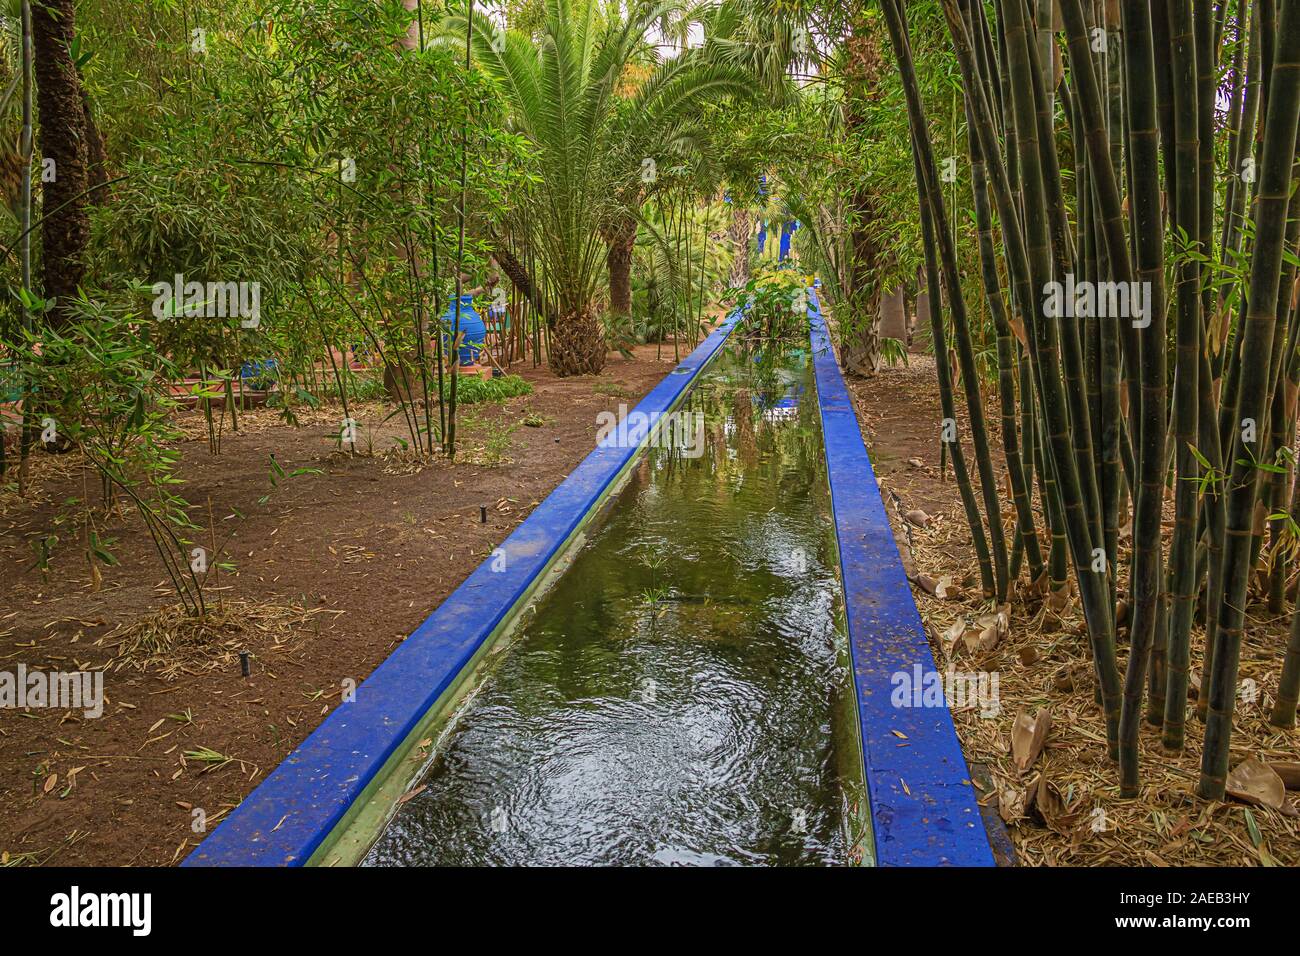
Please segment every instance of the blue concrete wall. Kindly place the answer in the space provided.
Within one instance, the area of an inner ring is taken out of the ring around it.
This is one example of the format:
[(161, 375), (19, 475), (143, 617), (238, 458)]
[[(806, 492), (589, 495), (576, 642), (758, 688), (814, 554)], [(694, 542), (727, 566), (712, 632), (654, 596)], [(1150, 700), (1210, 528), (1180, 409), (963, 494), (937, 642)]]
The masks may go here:
[(935, 671), (935, 663), (906, 577), (850, 396), (833, 353), (816, 294), (810, 291), (810, 316), (814, 364), (845, 595), (850, 646), (877, 861), (880, 866), (995, 865), (976, 801), (976, 795), (948, 707), (896, 707), (892, 702), (895, 673), (911, 674), (918, 663), (923, 673)]
[(725, 340), (736, 320), (732, 316), (716, 329), (635, 407), (643, 415), (629, 431), (625, 447), (597, 446), (500, 546), (505, 552), (504, 569), (495, 556), (484, 561), (357, 689), (354, 702), (342, 703), (184, 860), (183, 866), (242, 865), (302, 865), (317, 849), (389, 758), (423, 718), (552, 558), (633, 455), (649, 428), (650, 416), (670, 409)]

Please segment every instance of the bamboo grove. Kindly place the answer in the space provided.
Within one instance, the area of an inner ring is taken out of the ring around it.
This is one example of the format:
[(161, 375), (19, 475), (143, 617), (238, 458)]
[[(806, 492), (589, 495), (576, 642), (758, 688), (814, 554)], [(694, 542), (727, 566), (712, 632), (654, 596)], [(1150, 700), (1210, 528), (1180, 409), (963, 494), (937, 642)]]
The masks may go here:
[[(902, 0), (881, 0), (907, 103), (931, 301), (945, 304), (931, 315), (944, 417), (952, 423), (964, 399), (964, 423), (943, 436), (967, 516), (986, 596), (1001, 604), (1022, 574), (1040, 590), (1078, 587), (1111, 759), (1117, 760), (1121, 796), (1140, 792), (1139, 741), (1144, 723), (1158, 730), (1164, 749), (1180, 751), (1198, 729), (1204, 736), (1197, 795), (1223, 798), (1248, 605), (1259, 600), (1273, 616), (1285, 615), (1295, 563), (1300, 497), (1295, 480), (1296, 398), (1300, 377), (1300, 318), (1295, 295), (1300, 217), (1297, 128), (1300, 117), (1300, 0), (941, 0), (943, 19), (960, 74), (968, 147), (957, 163), (968, 167), (985, 303), (997, 332), (999, 434), (1012, 508), (1001, 500), (963, 288), (941, 170), (949, 158), (935, 152), (913, 60), (907, 6)], [(1297, 601), (1286, 646), (1277, 648), (1282, 678), (1269, 718), (1277, 727), (1294, 727), (1300, 679), (1300, 608)], [(1198, 669), (1202, 677), (1194, 704), (1189, 704), (1189, 681)]]

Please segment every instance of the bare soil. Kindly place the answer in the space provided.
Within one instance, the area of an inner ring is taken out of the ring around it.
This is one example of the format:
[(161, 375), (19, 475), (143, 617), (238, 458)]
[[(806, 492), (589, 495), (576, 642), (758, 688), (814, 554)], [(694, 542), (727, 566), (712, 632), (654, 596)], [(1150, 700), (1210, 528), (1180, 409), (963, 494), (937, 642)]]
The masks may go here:
[[(338, 704), (344, 681), (362, 681), (594, 447), (598, 414), (638, 400), (673, 367), (671, 345), (659, 361), (654, 346), (638, 348), (632, 361), (612, 353), (602, 376), (561, 379), (522, 363), (512, 368), (535, 387), (529, 396), (462, 409), (463, 450), (456, 462), (419, 463), (393, 449), (404, 428), (380, 402), (353, 408), (361, 453), (353, 458), (337, 448), (341, 408), (323, 407), (290, 428), (270, 408), (244, 413), (237, 434), (226, 430), (218, 457), (209, 453), (201, 416), (189, 411), (179, 420), (190, 439), (180, 444), (179, 487), (207, 544), (234, 568), (207, 573), (213, 628), (193, 643), (165, 646), (177, 622), (177, 600), (139, 518), (128, 510), (98, 524), (121, 564), (103, 569), (98, 584), (86, 563), (68, 498), (98, 499), (98, 485), (84, 474), (78, 455), (36, 455), (29, 497), (0, 492), (0, 671), (105, 669), (103, 716), (45, 708), (0, 709), (0, 861), (6, 864), (161, 865), (177, 863), (200, 842), (196, 810), (209, 831)], [(61, 538), (46, 574), (36, 568), (34, 543), (52, 532)], [(250, 652), (251, 677), (241, 676), (240, 650)], [(273, 486), (271, 456), (285, 471)]]

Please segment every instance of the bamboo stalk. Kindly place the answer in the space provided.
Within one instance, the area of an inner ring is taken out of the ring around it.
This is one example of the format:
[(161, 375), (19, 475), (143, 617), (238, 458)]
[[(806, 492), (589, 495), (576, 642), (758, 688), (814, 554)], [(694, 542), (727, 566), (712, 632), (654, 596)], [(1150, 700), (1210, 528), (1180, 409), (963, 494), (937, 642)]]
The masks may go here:
[(1174, 419), (1177, 477), (1175, 496), (1175, 526), (1170, 555), (1170, 610), (1166, 657), (1166, 689), (1163, 704), (1153, 695), (1152, 709), (1164, 711), (1163, 745), (1169, 750), (1182, 750), (1190, 660), (1190, 632), (1197, 593), (1195, 559), (1199, 466), (1193, 451), (1198, 425), (1198, 388), (1202, 298), (1200, 262), (1192, 255), (1203, 253), (1201, 225), (1200, 129), (1197, 47), (1196, 32), (1209, 26), (1195, 24), (1192, 0), (1169, 0), (1170, 30), (1173, 42), (1172, 58), (1177, 181), (1175, 226), (1188, 243), (1177, 266), (1177, 303)]
[[(893, 3), (886, 5), (886, 17), (900, 67), (910, 117), (918, 176), (924, 180), (926, 198), (931, 206), (940, 262), (945, 283), (966, 400), (968, 421), (975, 452), (990, 542), (994, 575), (993, 588), (986, 587), (999, 603), (1005, 601), (1008, 589), (1008, 558), (1001, 516), (1001, 505), (988, 442), (978, 371), (973, 350), (952, 235), (942, 226), (946, 219), (937, 167), (935, 163), (907, 36), (906, 20), (901, 5)], [(937, 365), (946, 361), (945, 353), (936, 351)]]
[[(969, 40), (955, 0), (944, 0), (943, 7), (964, 82), (972, 92), (971, 105), (999, 212), (1008, 264), (1016, 297), (1023, 308), (1031, 367), (1041, 408), (1044, 440), (1044, 464), (1050, 468), (1050, 478), (1060, 486), (1060, 517), (1053, 520), (1053, 535), (1064, 529), (1078, 581), (1106, 717), (1111, 754), (1118, 754), (1119, 685), (1114, 656), (1114, 617), (1104, 574), (1094, 573), (1091, 535), (1069, 430), (1069, 415), (1060, 379), (1055, 323), (1041, 320), (1042, 303), (1031, 293), (1034, 286), (1046, 290), (1052, 271), (1042, 176), (1042, 154), (1038, 142), (1038, 121), (1032, 91), (1031, 62), (1026, 50), (1028, 39), (1022, 0), (1010, 0), (999, 5), (1000, 21), (1005, 24), (1005, 41), (1015, 124), (1024, 215), (1029, 241), (1021, 234), (1020, 217), (1012, 201), (1006, 170), (998, 158), (987, 104), (975, 81)], [(895, 22), (886, 8), (892, 34), (898, 29)]]
[[(34, 91), (33, 74), (33, 42), (31, 8), (30, 0), (22, 0), (21, 7), (22, 111), (22, 124), (19, 145), (21, 164), (20, 223), (20, 275), (23, 291), (30, 294), (32, 286), (32, 261), (31, 250), (32, 206), (33, 106)], [(34, 396), (28, 389), (23, 388), (24, 401), (19, 440), (19, 493), (25, 494), (30, 452), (35, 435)], [(32, 330), (32, 314), (25, 301), (22, 305), (22, 325), (25, 332)]]
[[(1284, 0), (1278, 17), (1277, 44), (1268, 89), (1255, 218), (1255, 244), (1252, 257), (1248, 305), (1241, 333), (1243, 365), (1259, 369), (1272, 351), (1277, 322), (1276, 307), (1282, 268), (1283, 244), (1296, 150), (1296, 136), (1300, 110), (1300, 0)], [(1223, 598), (1215, 625), (1213, 670), (1209, 673), (1209, 695), (1204, 748), (1197, 794), (1207, 799), (1221, 799), (1225, 790), (1248, 575), (1248, 561), (1258, 487), (1258, 471), (1252, 458), (1258, 456), (1259, 436), (1246, 433), (1247, 424), (1257, 427), (1265, 412), (1268, 384), (1266, 376), (1242, 375), (1234, 415), (1242, 430), (1235, 435), (1232, 474), (1228, 492)]]
[[(453, 375), (452, 373), (447, 411), (447, 425), (444, 435), (444, 447), (448, 458), (454, 458), (456, 449), (456, 422), (458, 381), (460, 376), (458, 355), (464, 272), (464, 254), (466, 225), (468, 136), (469, 106), (467, 101), (461, 127), (460, 188), (457, 209), (458, 235), (455, 290), (456, 300), (451, 335), (450, 355), (458, 357)], [(464, 68), (467, 75), (471, 65), (471, 43), (474, 6), (474, 0), (468, 0), (466, 16)]]
[(1297, 705), (1300, 700), (1300, 601), (1297, 606), (1292, 618), (1287, 647), (1279, 683), (1278, 694), (1269, 721), (1275, 726), (1283, 728), (1292, 728), (1296, 726)]
[[(989, 310), (993, 318), (997, 337), (999, 391), (1003, 445), (1018, 523), (1017, 533), (1028, 558), (1031, 579), (1037, 579), (1043, 569), (1043, 561), (1035, 528), (1031, 501), (1018, 446), (1015, 411), (1015, 367), (1014, 340), (999, 282), (989, 205), (986, 168), (977, 136), (968, 136), (972, 167), (972, 187), (977, 226), (982, 278)], [(968, 128), (974, 127), (967, 96), (966, 108)]]
[[(919, 170), (918, 150), (914, 149), (914, 164), (917, 168), (918, 196), (930, 307), (932, 343), (937, 360), (936, 367), (942, 413), (945, 419), (956, 422), (954, 391), (947, 355), (946, 338), (940, 304), (940, 268), (935, 250), (935, 214), (926, 194), (927, 185)], [(960, 439), (954, 435), (952, 441), (944, 441), (942, 446), (951, 456), (954, 475), (965, 512), (982, 578), (986, 588), (993, 583), (994, 577), (989, 549), (976, 499), (967, 469)]]

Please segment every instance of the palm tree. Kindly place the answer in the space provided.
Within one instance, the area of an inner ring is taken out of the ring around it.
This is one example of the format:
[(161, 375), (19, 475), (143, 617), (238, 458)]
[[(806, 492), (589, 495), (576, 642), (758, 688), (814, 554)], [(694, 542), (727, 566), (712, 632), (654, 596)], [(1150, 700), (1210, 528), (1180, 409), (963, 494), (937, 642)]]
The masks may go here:
[[(689, 50), (661, 63), (645, 38), (680, 7), (677, 3), (633, 4), (625, 15), (619, 5), (592, 0), (546, 0), (540, 21), (532, 33), (501, 29), (483, 14), (473, 17), (472, 40), (477, 61), (502, 84), (515, 128), (532, 144), (540, 188), (527, 198), (529, 223), (535, 232), (544, 286), (552, 307), (547, 311), (551, 334), (550, 364), (557, 375), (592, 374), (602, 370), (606, 354), (604, 336), (595, 307), (602, 253), (613, 270), (611, 298), (625, 307), (630, 295), (630, 243), (635, 239), (635, 214), (672, 146), (687, 143), (693, 120), (703, 102), (746, 91), (745, 77), (738, 70), (705, 61), (698, 51)], [(631, 64), (639, 62), (655, 66), (649, 76), (626, 96), (619, 91)], [(464, 17), (450, 17), (446, 24), (448, 32), (464, 34)], [(617, 243), (620, 255), (607, 254), (606, 242)]]

